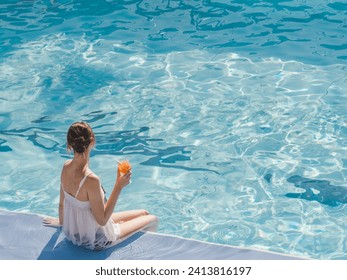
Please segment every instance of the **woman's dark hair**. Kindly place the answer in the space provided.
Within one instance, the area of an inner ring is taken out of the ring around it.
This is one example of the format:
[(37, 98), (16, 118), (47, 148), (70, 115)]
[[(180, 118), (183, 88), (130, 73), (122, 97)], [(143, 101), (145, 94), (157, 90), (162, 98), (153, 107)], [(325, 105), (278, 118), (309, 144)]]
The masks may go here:
[(92, 142), (94, 141), (94, 134), (90, 126), (85, 122), (74, 122), (70, 127), (67, 134), (67, 148), (72, 150), (77, 153), (84, 153)]

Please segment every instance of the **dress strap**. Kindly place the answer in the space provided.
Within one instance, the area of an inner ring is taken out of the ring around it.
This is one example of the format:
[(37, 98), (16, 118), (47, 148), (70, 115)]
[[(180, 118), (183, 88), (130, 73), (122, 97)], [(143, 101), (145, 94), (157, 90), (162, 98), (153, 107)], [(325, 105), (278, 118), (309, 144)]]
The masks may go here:
[(79, 185), (79, 187), (76, 193), (75, 197), (76, 199), (78, 195), (80, 190), (88, 176), (93, 173), (91, 172), (86, 175), (84, 177), (81, 181)]

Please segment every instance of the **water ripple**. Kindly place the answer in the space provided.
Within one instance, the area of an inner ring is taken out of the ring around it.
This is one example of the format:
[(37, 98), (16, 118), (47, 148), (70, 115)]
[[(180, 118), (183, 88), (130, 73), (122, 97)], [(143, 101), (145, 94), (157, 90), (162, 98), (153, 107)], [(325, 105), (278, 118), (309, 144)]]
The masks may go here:
[[(198, 46), (202, 48), (218, 48), (222, 51), (228, 52), (237, 50), (248, 55), (264, 56), (270, 52), (275, 55), (284, 57), (288, 60), (293, 59), (316, 64), (328, 64), (334, 59), (333, 63), (345, 61), (344, 49), (345, 11), (345, 4), (337, 1), (326, 4), (323, 0), (308, 3), (296, 0), (283, 2), (263, 1), (255, 3), (243, 0), (230, 2), (218, 1), (113, 1), (101, 0), (97, 2), (87, 1), (78, 1), (62, 3), (53, 2), (49, 3), (42, 0), (32, 2), (26, 1), (22, 2), (4, 1), (0, 7), (1, 34), (3, 39), (0, 45), (2, 53), (11, 52), (12, 48), (43, 34), (62, 32), (69, 34), (85, 34), (89, 40), (97, 40), (101, 38), (124, 37), (128, 41), (144, 41), (147, 46), (154, 51), (161, 52), (168, 49), (172, 51), (189, 50)], [(324, 46), (337, 46), (331, 49)], [(299, 47), (303, 51), (295, 52)]]

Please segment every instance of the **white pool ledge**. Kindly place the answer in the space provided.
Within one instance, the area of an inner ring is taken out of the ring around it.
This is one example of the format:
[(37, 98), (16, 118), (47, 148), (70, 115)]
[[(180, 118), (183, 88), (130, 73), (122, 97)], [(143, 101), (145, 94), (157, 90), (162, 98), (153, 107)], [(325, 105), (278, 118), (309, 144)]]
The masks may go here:
[(70, 242), (65, 239), (60, 229), (42, 226), (42, 217), (38, 215), (13, 212), (0, 210), (0, 260), (35, 260), (39, 259), (52, 260), (83, 260), (87, 259), (92, 260), (118, 259), (129, 260), (148, 260), (152, 259), (163, 260), (264, 260), (292, 260), (305, 259), (298, 257), (285, 255), (263, 251), (209, 243), (167, 235), (157, 233), (141, 232), (120, 244), (106, 250), (98, 252), (88, 250), (75, 246)]

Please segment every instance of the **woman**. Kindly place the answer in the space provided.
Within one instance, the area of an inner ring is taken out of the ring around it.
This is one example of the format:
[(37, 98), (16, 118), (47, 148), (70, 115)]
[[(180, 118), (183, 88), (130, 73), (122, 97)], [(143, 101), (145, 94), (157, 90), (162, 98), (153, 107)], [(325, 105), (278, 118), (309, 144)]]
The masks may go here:
[(125, 174), (120, 174), (118, 168), (116, 182), (108, 200), (106, 201), (99, 177), (92, 172), (89, 168), (89, 162), (90, 152), (95, 144), (95, 136), (89, 124), (82, 122), (76, 122), (71, 125), (67, 134), (67, 147), (74, 152), (73, 159), (65, 162), (61, 174), (60, 198), (59, 207), (59, 220), (52, 218), (48, 218), (44, 219), (44, 224), (48, 226), (57, 226), (62, 225), (65, 236), (75, 244), (81, 246), (94, 250), (100, 250), (114, 245), (140, 230), (146, 228), (152, 230), (156, 227), (157, 221), (156, 217), (148, 214), (147, 210), (137, 210), (115, 213), (113, 212), (119, 196), (123, 188), (130, 183), (131, 175), (131, 170)]

